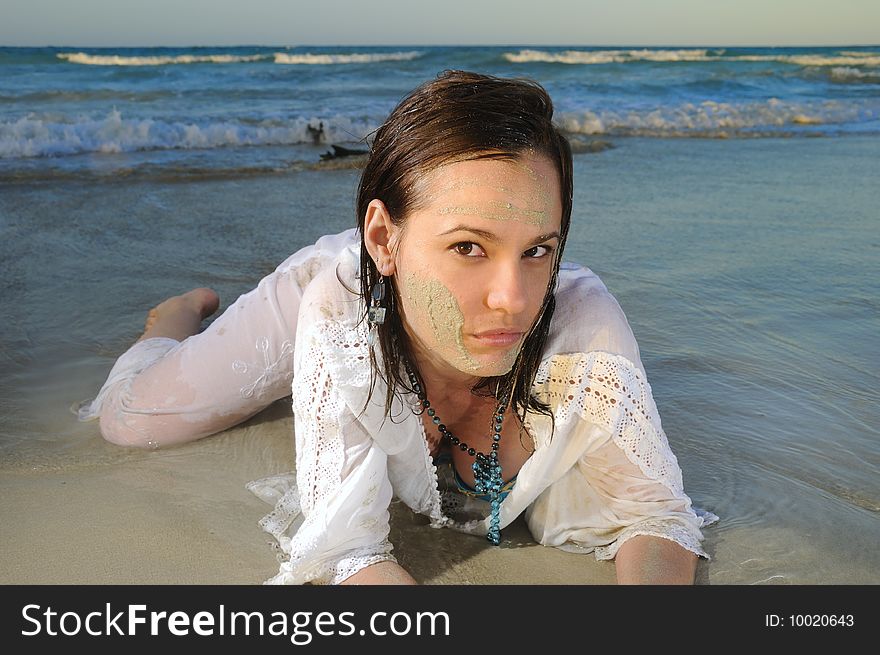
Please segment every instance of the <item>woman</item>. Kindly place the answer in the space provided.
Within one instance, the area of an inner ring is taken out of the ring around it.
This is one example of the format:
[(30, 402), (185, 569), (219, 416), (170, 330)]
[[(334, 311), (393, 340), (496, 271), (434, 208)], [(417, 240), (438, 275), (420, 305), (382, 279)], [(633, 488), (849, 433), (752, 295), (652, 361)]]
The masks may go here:
[(552, 124), (552, 101), (538, 84), (449, 70), (405, 97), (376, 133), (357, 195), (357, 227), (300, 250), (199, 334), (200, 321), (215, 312), (220, 301), (210, 289), (197, 289), (164, 302), (150, 312), (143, 337), (118, 361), (97, 399), (81, 413), (84, 419), (99, 417), (104, 438), (123, 445), (158, 447), (200, 438), (234, 425), (292, 391), (296, 446), (296, 476), (274, 476), (248, 485), (276, 507), (261, 524), (277, 538), (288, 559), (270, 583), (414, 583), (390, 553), (388, 507), (393, 495), (430, 519), (433, 527), (448, 526), (501, 542), (501, 530), (523, 512), (536, 542), (615, 560), (619, 582), (692, 583), (704, 526), (718, 518), (694, 508), (683, 490), (680, 470), (663, 432), (633, 334), (620, 307), (597, 276), (584, 267), (560, 263), (571, 216), (572, 170), (569, 144)]

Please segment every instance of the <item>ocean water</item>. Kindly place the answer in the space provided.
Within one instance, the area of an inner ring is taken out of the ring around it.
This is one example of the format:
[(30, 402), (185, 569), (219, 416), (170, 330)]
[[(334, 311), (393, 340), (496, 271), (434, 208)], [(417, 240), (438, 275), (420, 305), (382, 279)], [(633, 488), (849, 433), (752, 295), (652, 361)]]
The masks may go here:
[[(147, 310), (162, 299), (198, 285), (218, 289), (222, 310), (296, 249), (353, 225), (357, 164), (320, 162), (331, 144), (359, 147), (406, 91), (448, 67), (530, 77), (547, 86), (557, 107), (557, 119), (575, 145), (575, 204), (565, 258), (593, 268), (619, 300), (635, 332), (667, 435), (683, 469), (686, 490), (696, 505), (717, 513), (722, 520), (704, 531), (712, 562), (700, 564), (699, 581), (713, 584), (880, 583), (880, 463), (878, 393), (880, 310), (880, 47), (739, 49), (727, 48), (378, 48), (0, 49), (0, 439), (0, 478), (135, 463), (154, 465), (174, 479), (198, 469), (199, 456), (226, 448), (250, 467), (242, 480), (287, 470), (293, 454), (277, 436), (289, 428), (283, 410), (222, 436), (167, 451), (128, 451), (102, 442), (95, 423), (78, 424), (69, 407), (95, 394), (116, 357), (138, 337)], [(187, 500), (206, 504), (217, 471), (202, 471)], [(22, 510), (4, 501), (0, 513), (5, 525), (19, 524)], [(112, 528), (83, 524), (80, 536), (110, 537)], [(307, 129), (323, 123), (324, 139), (316, 145)]]
[(286, 168), (308, 158), (297, 146), (313, 143), (308, 127), (323, 125), (327, 143), (356, 144), (363, 141), (408, 91), (445, 68), (457, 68), (538, 79), (554, 97), (558, 121), (579, 143), (592, 137), (746, 137), (876, 135), (880, 130), (880, 47), (808, 48), (586, 48), (448, 47), (292, 48), (245, 47), (175, 49), (0, 48), (0, 175), (22, 178), (55, 176), (155, 174), (185, 170), (191, 175), (222, 170), (232, 173)]

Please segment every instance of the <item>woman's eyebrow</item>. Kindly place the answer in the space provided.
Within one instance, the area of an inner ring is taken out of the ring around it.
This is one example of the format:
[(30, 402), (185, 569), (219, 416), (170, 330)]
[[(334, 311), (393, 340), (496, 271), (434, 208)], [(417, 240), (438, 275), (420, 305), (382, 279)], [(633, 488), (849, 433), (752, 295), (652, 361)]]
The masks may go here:
[[(461, 224), (454, 227), (446, 231), (439, 234), (438, 236), (443, 236), (460, 231), (466, 231), (475, 234), (492, 243), (497, 243), (501, 241), (501, 237), (490, 231), (479, 228), (469, 226)], [(555, 231), (540, 235), (531, 241), (532, 244), (537, 244), (555, 238), (560, 239), (559, 233)]]
[(540, 235), (534, 240), (533, 239), (532, 244), (538, 244), (543, 242), (554, 238), (559, 239), (561, 238), (557, 231), (552, 232)]

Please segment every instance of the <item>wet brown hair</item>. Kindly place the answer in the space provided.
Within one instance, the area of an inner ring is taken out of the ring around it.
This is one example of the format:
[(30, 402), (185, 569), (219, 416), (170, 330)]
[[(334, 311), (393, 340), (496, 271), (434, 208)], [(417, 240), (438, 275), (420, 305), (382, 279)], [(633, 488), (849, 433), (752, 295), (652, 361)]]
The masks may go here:
[[(540, 364), (555, 306), (555, 290), (560, 262), (570, 223), (573, 190), (571, 149), (567, 140), (552, 123), (553, 107), (550, 97), (541, 85), (529, 79), (510, 79), (450, 69), (415, 89), (399, 103), (375, 134), (368, 159), (361, 176), (356, 205), (358, 230), (361, 236), (360, 289), (365, 318), (372, 288), (380, 276), (363, 240), (367, 208), (372, 199), (382, 200), (394, 225), (404, 228), (407, 218), (424, 201), (415, 190), (420, 179), (439, 166), (457, 161), (483, 159), (513, 160), (530, 153), (547, 157), (559, 174), (562, 214), (559, 242), (542, 311), (525, 340), (512, 369), (503, 376), (481, 378), (471, 390), (475, 395), (508, 397), (512, 408), (522, 421), (527, 409), (552, 417), (549, 407), (531, 395), (531, 386)], [(377, 373), (382, 374), (388, 388), (385, 407), (386, 419), (390, 413), (393, 397), (401, 389), (412, 392), (412, 386), (401, 366), (403, 358), (415, 366), (409, 339), (399, 318), (399, 291), (394, 276), (384, 279), (390, 288), (383, 303), (386, 308), (386, 321), (378, 327), (378, 340), (385, 365), (381, 372), (372, 348), (370, 352), (372, 374), (367, 403), (372, 395)], [(430, 393), (418, 371), (414, 371), (424, 392)]]

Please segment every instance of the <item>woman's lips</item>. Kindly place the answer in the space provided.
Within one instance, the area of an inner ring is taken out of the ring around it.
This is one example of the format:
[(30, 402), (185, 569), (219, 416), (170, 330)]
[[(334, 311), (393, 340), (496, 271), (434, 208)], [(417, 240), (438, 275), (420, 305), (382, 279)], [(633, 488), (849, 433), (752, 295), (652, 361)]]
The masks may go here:
[(523, 336), (522, 332), (497, 331), (493, 332), (487, 332), (473, 335), (480, 344), (488, 346), (504, 347), (516, 344)]

